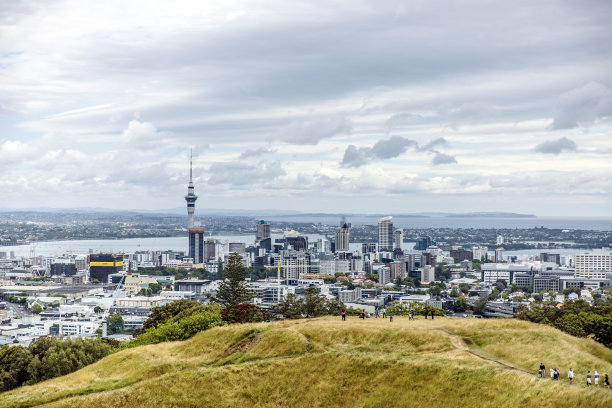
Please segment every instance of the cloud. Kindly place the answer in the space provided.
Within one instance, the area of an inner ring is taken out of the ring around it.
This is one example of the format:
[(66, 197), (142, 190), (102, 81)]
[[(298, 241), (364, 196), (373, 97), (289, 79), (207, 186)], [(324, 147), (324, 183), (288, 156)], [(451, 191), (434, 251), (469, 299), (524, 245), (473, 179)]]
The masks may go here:
[(213, 185), (222, 184), (228, 184), (234, 186), (242, 186), (254, 184), (265, 183), (273, 180), (286, 174), (280, 162), (276, 161), (271, 162), (267, 161), (262, 161), (255, 165), (249, 164), (242, 162), (223, 162), (213, 163), (209, 168), (210, 176), (207, 183)]
[(457, 163), (456, 159), (452, 156), (441, 153), (434, 149), (434, 147), (447, 144), (447, 141), (441, 137), (434, 140), (420, 147), (416, 141), (399, 136), (394, 136), (388, 139), (379, 141), (370, 148), (366, 147), (358, 147), (354, 145), (349, 145), (345, 150), (343, 159), (341, 163), (341, 167), (359, 167), (364, 165), (373, 160), (382, 160), (395, 158), (406, 152), (410, 147), (420, 152), (426, 152), (435, 154), (431, 163), (435, 165), (442, 164)]
[(553, 140), (548, 140), (536, 146), (533, 150), (540, 153), (550, 154), (554, 154), (558, 155), (563, 151), (577, 151), (577, 146), (575, 142), (565, 137), (557, 139)]
[(150, 149), (159, 146), (159, 143), (163, 137), (162, 133), (158, 131), (156, 127), (151, 122), (142, 122), (136, 119), (130, 121), (127, 128), (122, 132), (122, 139), (125, 143), (134, 147)]
[(350, 145), (346, 148), (343, 159), (341, 163), (341, 167), (359, 167), (366, 164), (370, 160), (395, 158), (402, 154), (409, 148), (418, 146), (417, 142), (413, 140), (398, 136), (394, 136), (388, 139), (379, 141), (370, 148), (366, 147), (359, 148), (354, 145)]
[(430, 142), (419, 148), (420, 151), (431, 151), (435, 150), (433, 148), (437, 146), (443, 146), (447, 145), (447, 142), (445, 138), (441, 137)]
[(239, 157), (239, 159), (245, 159), (253, 157), (259, 157), (263, 155), (274, 153), (275, 151), (276, 150), (267, 148), (263, 147), (259, 147), (261, 148), (254, 149), (250, 149), (243, 152)]
[(453, 156), (445, 154), (439, 152), (435, 152), (435, 154), (432, 160), (432, 164), (434, 165), (447, 164), (457, 163), (457, 160)]
[(329, 115), (297, 120), (293, 122), (284, 129), (280, 137), (282, 141), (295, 144), (317, 144), (320, 140), (331, 138), (338, 135), (350, 133), (352, 128), (351, 121), (343, 114)]
[(409, 147), (413, 147), (417, 146), (417, 142), (413, 140), (404, 138), (399, 136), (394, 136), (386, 140), (381, 140), (376, 143), (370, 150), (371, 155), (376, 158), (383, 159), (387, 159), (396, 157), (404, 153)]
[(24, 160), (34, 159), (38, 153), (38, 149), (26, 143), (16, 140), (8, 140), (1, 144), (0, 145), (0, 166), (14, 163), (18, 163)]
[(552, 125), (552, 129), (569, 129), (581, 126), (586, 126), (600, 119), (608, 118), (612, 116), (612, 89), (595, 82), (590, 82), (579, 88), (573, 89), (560, 95), (556, 103), (554, 110), (554, 119)]

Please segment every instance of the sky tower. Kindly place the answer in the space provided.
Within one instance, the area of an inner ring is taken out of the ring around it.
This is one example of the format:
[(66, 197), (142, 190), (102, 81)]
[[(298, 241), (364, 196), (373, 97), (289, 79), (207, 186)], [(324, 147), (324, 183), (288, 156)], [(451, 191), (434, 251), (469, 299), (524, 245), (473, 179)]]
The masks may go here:
[(188, 188), (188, 194), (184, 197), (187, 203), (188, 223), (188, 228), (193, 228), (194, 224), (194, 216), (195, 204), (197, 197), (194, 192), (194, 185), (192, 179), (192, 153), (190, 150), (190, 176)]

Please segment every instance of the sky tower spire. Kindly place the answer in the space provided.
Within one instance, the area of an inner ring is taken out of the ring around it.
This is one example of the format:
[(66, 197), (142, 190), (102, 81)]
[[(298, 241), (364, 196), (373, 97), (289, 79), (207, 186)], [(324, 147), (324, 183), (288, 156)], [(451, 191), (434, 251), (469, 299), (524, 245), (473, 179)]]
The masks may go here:
[(190, 149), (190, 177), (188, 187), (188, 194), (184, 197), (187, 203), (188, 223), (188, 228), (193, 228), (194, 224), (194, 218), (195, 204), (197, 197), (194, 192), (194, 188), (192, 174), (192, 152)]

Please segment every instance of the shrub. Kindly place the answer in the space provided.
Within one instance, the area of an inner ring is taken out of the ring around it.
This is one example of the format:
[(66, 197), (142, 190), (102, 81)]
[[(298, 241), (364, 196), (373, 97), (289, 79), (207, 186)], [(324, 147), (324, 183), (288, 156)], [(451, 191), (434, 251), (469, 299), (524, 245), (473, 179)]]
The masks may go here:
[(255, 305), (247, 303), (243, 303), (239, 304), (226, 306), (221, 312), (222, 320), (229, 323), (241, 323), (260, 322), (266, 319), (266, 312)]

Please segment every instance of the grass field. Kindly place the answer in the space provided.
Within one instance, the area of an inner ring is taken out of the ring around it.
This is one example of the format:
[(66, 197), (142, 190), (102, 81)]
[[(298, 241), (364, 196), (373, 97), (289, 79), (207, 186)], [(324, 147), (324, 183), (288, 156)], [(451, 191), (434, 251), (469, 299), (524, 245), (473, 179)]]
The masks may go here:
[[(612, 390), (584, 386), (586, 369), (599, 371), (602, 383), (604, 373), (612, 374), (612, 351), (591, 340), (575, 338), (547, 326), (511, 320), (438, 318), (430, 320), (395, 317), (392, 324), (388, 320), (351, 318), (343, 323), (338, 317), (219, 327), (200, 333), (190, 340), (134, 348), (114, 354), (75, 373), (32, 386), (20, 388), (0, 395), (0, 407), (21, 407), (42, 405), (52, 407), (250, 407), (417, 407), (442, 405), (485, 407), (612, 407)], [(534, 377), (540, 362), (561, 368), (562, 381), (541, 380)], [(576, 384), (568, 385), (565, 376), (570, 365), (576, 374)]]

